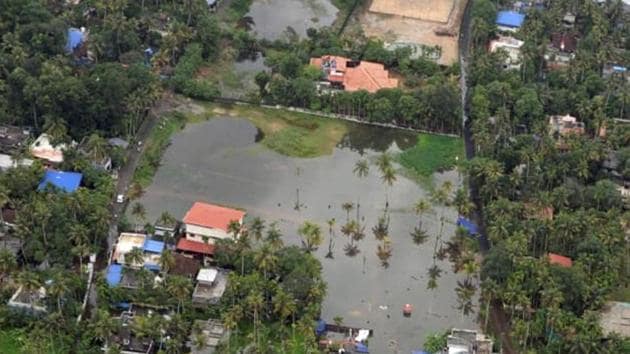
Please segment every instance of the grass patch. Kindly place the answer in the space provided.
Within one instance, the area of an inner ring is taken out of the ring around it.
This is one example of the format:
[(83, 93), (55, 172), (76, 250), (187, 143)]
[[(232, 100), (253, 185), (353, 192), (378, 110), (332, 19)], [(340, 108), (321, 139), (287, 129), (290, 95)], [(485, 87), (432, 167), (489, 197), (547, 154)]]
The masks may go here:
[(615, 301), (626, 302), (630, 301), (630, 285), (626, 285), (628, 286), (621, 286), (619, 287), (611, 293), (610, 298), (611, 301)]
[(160, 165), (160, 161), (163, 153), (170, 143), (171, 136), (175, 133), (180, 131), (185, 127), (187, 123), (195, 123), (203, 121), (207, 119), (207, 117), (190, 113), (173, 112), (163, 115), (144, 143), (145, 149), (143, 154), (134, 173), (133, 181), (139, 184), (144, 188), (148, 187), (151, 183), (157, 169)]
[(19, 339), (22, 333), (18, 330), (10, 330), (8, 331), (0, 331), (0, 351), (4, 353), (22, 353), (23, 349)]
[(266, 147), (281, 154), (292, 157), (309, 158), (331, 154), (334, 148), (349, 129), (345, 122), (294, 112), (248, 106), (233, 106), (214, 104), (207, 104), (208, 109), (216, 115), (241, 117), (249, 120), (265, 134), (261, 143)]
[(456, 138), (436, 135), (424, 134), (419, 134), (417, 145), (404, 151), (398, 157), (401, 165), (413, 171), (421, 176), (430, 176), (436, 172), (448, 170), (454, 168), (457, 162), (456, 157), (463, 158), (464, 154), (463, 142), (461, 138)]

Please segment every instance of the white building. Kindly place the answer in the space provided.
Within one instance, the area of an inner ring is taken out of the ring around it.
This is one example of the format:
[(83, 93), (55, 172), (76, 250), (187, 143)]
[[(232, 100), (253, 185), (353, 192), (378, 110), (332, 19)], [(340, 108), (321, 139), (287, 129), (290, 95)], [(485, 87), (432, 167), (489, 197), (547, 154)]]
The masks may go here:
[(498, 49), (504, 51), (507, 55), (504, 64), (504, 69), (520, 69), (522, 60), (521, 59), (521, 48), (525, 42), (508, 36), (499, 36), (499, 38), (490, 42), (490, 51), (495, 53)]
[(235, 221), (242, 225), (245, 213), (239, 210), (219, 206), (200, 202), (196, 202), (186, 214), (183, 221), (185, 230), (185, 238), (190, 241), (213, 244), (215, 239), (229, 239), (233, 238), (228, 229), (231, 222)]
[(52, 145), (50, 136), (45, 133), (43, 133), (34, 141), (30, 148), (31, 154), (35, 157), (55, 164), (63, 162), (63, 151), (67, 148), (66, 144)]

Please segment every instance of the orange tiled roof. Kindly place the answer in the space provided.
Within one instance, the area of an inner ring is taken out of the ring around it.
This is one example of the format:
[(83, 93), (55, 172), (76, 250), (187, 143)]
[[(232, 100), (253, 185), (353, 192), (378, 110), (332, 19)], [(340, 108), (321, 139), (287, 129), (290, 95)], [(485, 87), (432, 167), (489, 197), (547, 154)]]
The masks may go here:
[(572, 266), (572, 261), (570, 258), (556, 254), (552, 253), (549, 253), (548, 256), (549, 262), (552, 264), (568, 268)]
[(196, 253), (200, 254), (213, 255), (215, 250), (215, 246), (204, 242), (198, 242), (189, 240), (182, 236), (177, 244), (177, 250), (188, 252)]
[(364, 61), (359, 62), (358, 65), (350, 67), (347, 64), (350, 59), (338, 56), (324, 56), (320, 58), (311, 58), (310, 63), (312, 65), (321, 68), (324, 61), (330, 61), (334, 60), (336, 64), (336, 68), (335, 73), (331, 72), (328, 73), (327, 80), (329, 81), (342, 83), (346, 91), (353, 91), (364, 90), (373, 93), (383, 88), (394, 88), (398, 86), (398, 79), (390, 78), (388, 70), (385, 69), (383, 64)]
[(195, 202), (191, 208), (186, 214), (183, 220), (185, 224), (190, 224), (210, 228), (220, 229), (226, 232), (228, 231), (228, 226), (231, 221), (241, 221), (245, 214), (245, 213), (239, 210), (219, 206), (200, 202)]

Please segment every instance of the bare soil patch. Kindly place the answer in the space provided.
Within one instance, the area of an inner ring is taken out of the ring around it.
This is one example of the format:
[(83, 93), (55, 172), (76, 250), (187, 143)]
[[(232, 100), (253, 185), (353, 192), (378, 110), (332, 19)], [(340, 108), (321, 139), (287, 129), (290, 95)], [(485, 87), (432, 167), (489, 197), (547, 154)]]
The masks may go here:
[(369, 9), (370, 12), (389, 15), (394, 15), (428, 21), (446, 23), (454, 7), (456, 0), (374, 0)]

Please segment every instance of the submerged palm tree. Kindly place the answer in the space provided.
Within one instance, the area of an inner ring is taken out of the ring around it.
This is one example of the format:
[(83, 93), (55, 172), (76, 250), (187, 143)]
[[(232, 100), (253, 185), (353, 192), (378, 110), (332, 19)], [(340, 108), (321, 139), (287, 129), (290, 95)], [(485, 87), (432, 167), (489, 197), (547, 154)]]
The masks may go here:
[(332, 250), (333, 246), (334, 231), (335, 221), (336, 223), (335, 218), (331, 218), (327, 222), (329, 229), (329, 238), (328, 251), (326, 255), (326, 258), (334, 258)]
[(384, 268), (388, 268), (389, 266), (389, 259), (391, 258), (392, 254), (392, 250), (391, 241), (389, 237), (385, 236), (382, 241), (382, 243), (377, 246), (377, 255), (381, 262), (381, 264)]
[(306, 220), (298, 230), (298, 234), (302, 237), (302, 243), (304, 247), (307, 252), (311, 252), (316, 250), (322, 242), (321, 230), (318, 225)]
[(369, 168), (368, 161), (364, 159), (359, 159), (355, 164), (353, 171), (359, 178), (363, 178), (367, 176), (369, 171)]

